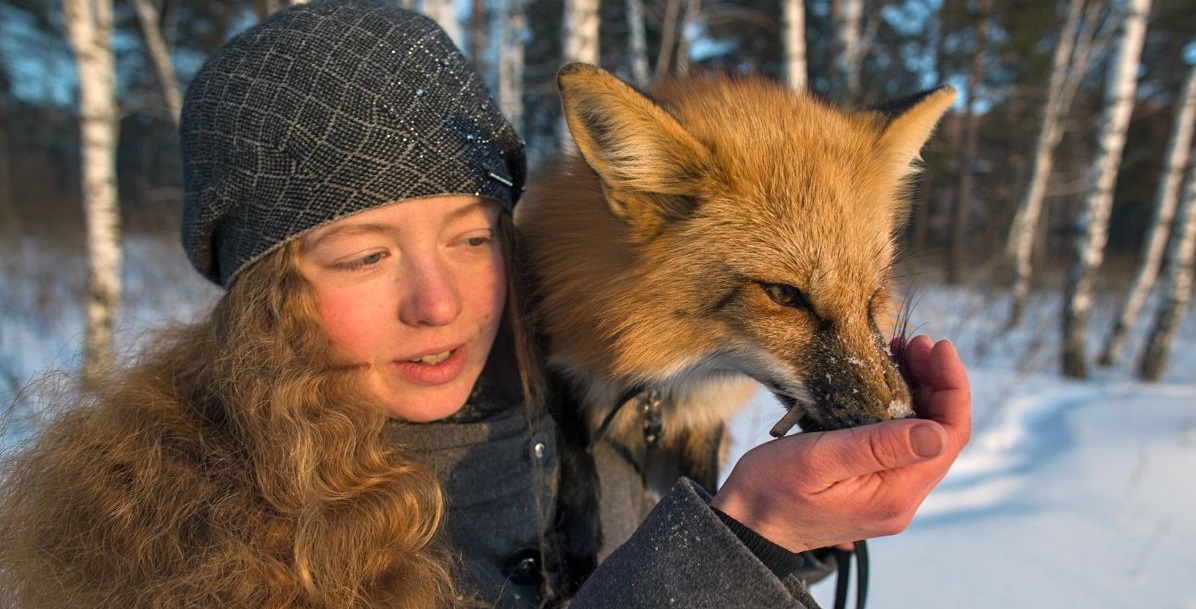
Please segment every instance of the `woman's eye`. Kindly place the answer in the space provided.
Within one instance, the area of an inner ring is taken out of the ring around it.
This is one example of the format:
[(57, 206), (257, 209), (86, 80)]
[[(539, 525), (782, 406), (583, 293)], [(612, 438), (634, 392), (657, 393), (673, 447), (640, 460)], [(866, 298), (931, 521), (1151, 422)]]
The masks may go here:
[(796, 287), (784, 284), (768, 283), (760, 283), (761, 287), (771, 300), (780, 305), (785, 307), (812, 311), (812, 307), (806, 297)]
[(378, 251), (369, 254), (365, 256), (338, 263), (335, 266), (342, 269), (349, 270), (356, 270), (365, 268), (376, 264), (382, 261), (386, 254), (382, 251)]

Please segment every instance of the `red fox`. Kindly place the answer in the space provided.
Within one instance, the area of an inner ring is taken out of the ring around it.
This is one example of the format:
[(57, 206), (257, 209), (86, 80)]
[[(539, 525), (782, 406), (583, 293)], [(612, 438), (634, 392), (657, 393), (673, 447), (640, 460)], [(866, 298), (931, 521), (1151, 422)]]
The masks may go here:
[[(773, 433), (781, 436), (796, 424), (805, 430), (835, 429), (913, 415), (910, 394), (878, 324), (889, 316), (895, 237), (907, 216), (905, 189), (926, 140), (956, 95), (946, 86), (868, 111), (845, 112), (760, 77), (697, 76), (658, 83), (645, 95), (597, 67), (572, 63), (558, 73), (563, 110), (577, 149), (529, 189), (515, 212), (533, 288), (533, 309), (546, 339), (549, 366), (570, 383), (582, 412), (586, 438), (612, 442), (634, 451), (654, 441), (653, 463), (642, 463), (649, 485), (662, 490), (684, 473), (712, 490), (726, 443), (722, 430), (728, 417), (745, 403), (760, 382), (789, 410)], [(641, 413), (659, 402), (659, 425), (646, 425)], [(640, 408), (617, 408), (641, 392)]]

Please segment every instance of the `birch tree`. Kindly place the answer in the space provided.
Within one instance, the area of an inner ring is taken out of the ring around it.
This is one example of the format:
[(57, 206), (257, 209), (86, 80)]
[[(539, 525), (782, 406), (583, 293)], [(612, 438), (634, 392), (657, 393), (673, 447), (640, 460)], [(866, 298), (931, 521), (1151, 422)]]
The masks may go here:
[(121, 291), (120, 272), (121, 268), (120, 229), (116, 182), (117, 108), (115, 89), (115, 59), (112, 45), (113, 17), (112, 0), (63, 0), (64, 18), (78, 73), (79, 83), (80, 138), (82, 174), (82, 191), (87, 237), (88, 281), (84, 307), (86, 322), (84, 362), (84, 380), (94, 380), (102, 370), (110, 365), (113, 355), (113, 333)]
[(700, 9), (700, 0), (686, 0), (686, 5), (681, 24), (679, 41), (676, 60), (676, 70), (678, 74), (684, 74), (688, 72), (689, 66), (689, 51), (691, 44), (691, 39), (693, 35), (694, 25), (697, 21)]
[[(565, 0), (562, 22), (562, 33), (565, 61), (570, 62), (578, 61), (598, 66), (600, 61), (599, 42), (599, 0)], [(565, 120), (563, 116), (558, 122), (558, 139), (563, 149), (574, 145)]]
[(783, 0), (783, 21), (782, 32), (784, 47), (784, 62), (787, 85), (793, 90), (805, 90), (807, 86), (808, 75), (805, 24), (805, 11), (804, 0)]
[(499, 54), (499, 65), (498, 84), (500, 104), (502, 112), (515, 127), (518, 133), (524, 133), (524, 121), (523, 88), (525, 57), (525, 38), (527, 27), (527, 20), (522, 0), (502, 0), (500, 24), (501, 50)]
[(181, 94), (169, 47), (161, 29), (161, 16), (159, 7), (154, 0), (132, 0), (144, 38), (147, 52), (153, 65), (162, 90), (163, 99), (170, 119), (177, 125), (181, 111)]
[(1190, 156), (1187, 183), (1171, 243), (1168, 271), (1165, 280), (1164, 297), (1152, 327), (1139, 367), (1139, 376), (1145, 380), (1156, 381), (1160, 379), (1165, 369), (1170, 348), (1190, 306), (1193, 277), (1193, 268), (1196, 261), (1196, 160)]
[(1078, 223), (1083, 232), (1075, 241), (1074, 260), (1067, 279), (1063, 317), (1062, 371), (1065, 376), (1076, 378), (1088, 378), (1085, 339), (1087, 320), (1091, 307), (1094, 277), (1102, 263), (1108, 235), (1108, 220), (1112, 205), (1113, 190), (1124, 147), (1126, 130), (1132, 113), (1150, 0), (1125, 0), (1120, 7), (1123, 15), (1116, 51), (1110, 62), (1099, 133), (1098, 150), (1088, 175), (1084, 206)]
[(599, 46), (599, 0), (565, 0), (563, 20), (564, 59), (568, 62), (577, 61), (599, 66), (600, 57)]
[(462, 44), (462, 29), (458, 17), (456, 3), (452, 0), (423, 0), (423, 14), (436, 21), (459, 49), (464, 48)]
[(861, 27), (863, 15), (863, 0), (832, 0), (832, 19), (834, 23), (834, 35), (835, 47), (834, 68), (842, 84), (842, 97), (853, 102), (858, 99), (860, 88), (860, 66), (862, 59)]
[(974, 166), (979, 150), (979, 122), (976, 110), (976, 103), (984, 77), (984, 63), (987, 54), (991, 13), (991, 0), (979, 0), (978, 14), (974, 32), (975, 44), (966, 89), (963, 122), (963, 149), (958, 158), (959, 177), (958, 190), (952, 215), (951, 240), (946, 263), (946, 281), (950, 284), (957, 284), (961, 277), (967, 231), (974, 192)]
[(1139, 264), (1124, 297), (1112, 328), (1098, 360), (1101, 365), (1112, 365), (1142, 307), (1144, 301), (1157, 279), (1163, 256), (1175, 216), (1184, 169), (1191, 155), (1193, 127), (1196, 122), (1196, 63), (1189, 69), (1181, 97), (1177, 101), (1177, 110), (1169, 140), (1163, 169), (1156, 189), (1151, 227), (1143, 247)]
[(643, 0), (626, 0), (626, 16), (629, 33), (628, 48), (632, 80), (639, 86), (645, 86), (649, 80), (649, 72)]
[(1100, 26), (1107, 21), (1099, 19), (1103, 3), (1080, 0), (1069, 0), (1066, 16), (1055, 47), (1040, 127), (1030, 172), (1030, 177), (1011, 226), (1007, 243), (1007, 251), (1013, 260), (1014, 274), (1009, 327), (1020, 325), (1029, 293), (1033, 269), (1033, 253), (1048, 183), (1053, 167), (1055, 150), (1064, 132), (1066, 119), (1079, 84), (1097, 54), (1103, 52), (1108, 29)]

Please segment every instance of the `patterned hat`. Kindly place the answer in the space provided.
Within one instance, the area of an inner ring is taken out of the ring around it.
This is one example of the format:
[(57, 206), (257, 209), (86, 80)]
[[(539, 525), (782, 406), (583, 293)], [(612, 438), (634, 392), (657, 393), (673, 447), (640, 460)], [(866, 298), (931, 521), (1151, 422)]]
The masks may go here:
[(467, 194), (495, 200), (510, 211), (524, 186), (526, 163), (523, 143), (492, 100), (482, 80), (446, 34), (434, 22), (422, 16), (379, 2), (316, 2), (282, 10), (229, 41), (208, 60), (187, 89), (180, 129), (184, 172), (183, 247), (193, 265), (211, 281), (227, 287), (241, 269), (308, 230), (346, 216), (395, 201), (446, 194)]

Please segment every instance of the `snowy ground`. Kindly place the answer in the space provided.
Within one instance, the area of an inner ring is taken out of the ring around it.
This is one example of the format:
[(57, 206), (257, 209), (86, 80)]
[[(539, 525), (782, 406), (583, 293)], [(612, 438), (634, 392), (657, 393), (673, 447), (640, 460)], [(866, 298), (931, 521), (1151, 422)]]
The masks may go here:
[[(872, 541), (871, 609), (1054, 607), (1196, 609), (1196, 414), (1196, 314), (1190, 314), (1174, 350), (1164, 383), (1145, 384), (1134, 381), (1125, 364), (1111, 369), (1094, 368), (1092, 381), (1064, 381), (1057, 373), (1058, 304), (1056, 290), (1039, 295), (1020, 331), (1004, 331), (1005, 297), (977, 288), (943, 289), (924, 277), (915, 302), (914, 331), (954, 340), (969, 367), (975, 399), (975, 436), (951, 473), (930, 498), (909, 530), (901, 535)], [(84, 272), (78, 259), (41, 245), (8, 240), (0, 244), (0, 403), (10, 403), (13, 390), (45, 368), (69, 369), (75, 364), (82, 327), (75, 298)], [(169, 319), (185, 319), (211, 302), (217, 293), (187, 268), (175, 244), (132, 239), (128, 247), (127, 306), (121, 318), (121, 345), (134, 344), (143, 327)], [(772, 399), (762, 394), (735, 420), (735, 454), (765, 439), (780, 410)], [(1100, 304), (1091, 321), (1093, 353), (1108, 324), (1109, 302)], [(814, 594), (829, 607), (832, 587), (821, 583)]]

